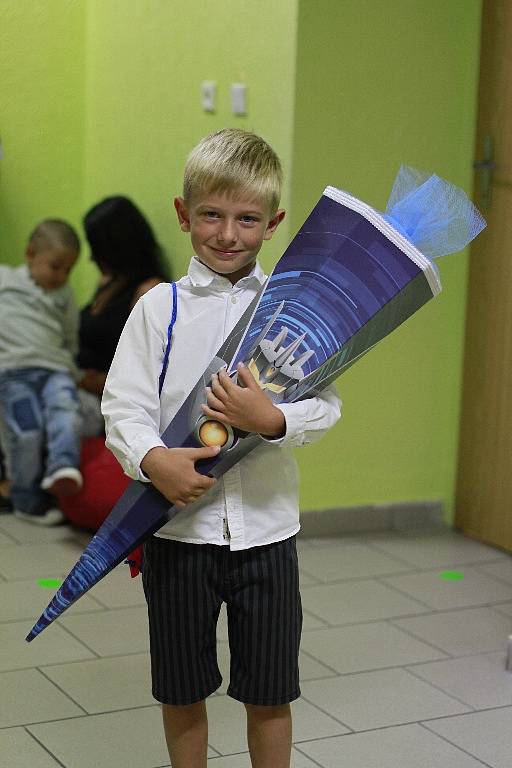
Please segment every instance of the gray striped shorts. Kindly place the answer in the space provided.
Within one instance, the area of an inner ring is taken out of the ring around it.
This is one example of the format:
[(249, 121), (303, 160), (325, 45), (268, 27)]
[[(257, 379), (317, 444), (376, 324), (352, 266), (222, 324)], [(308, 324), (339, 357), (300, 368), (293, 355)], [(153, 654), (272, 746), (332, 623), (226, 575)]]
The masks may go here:
[(190, 544), (157, 537), (150, 538), (144, 546), (143, 584), (148, 606), (153, 696), (163, 704), (186, 705), (205, 699), (220, 686), (222, 679), (217, 662), (216, 643), (216, 626), (222, 601), (226, 603), (231, 660), (228, 695), (246, 704), (274, 706), (289, 703), (300, 696), (298, 662), (302, 617), (295, 536), (283, 541), (239, 551), (231, 551), (228, 546)]

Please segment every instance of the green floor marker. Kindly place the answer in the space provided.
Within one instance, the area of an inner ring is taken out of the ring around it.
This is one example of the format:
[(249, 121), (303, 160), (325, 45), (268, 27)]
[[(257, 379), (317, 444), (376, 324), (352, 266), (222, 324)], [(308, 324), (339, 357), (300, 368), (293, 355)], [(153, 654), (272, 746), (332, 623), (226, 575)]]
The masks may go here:
[(39, 579), (37, 582), (38, 585), (43, 588), (59, 588), (62, 583), (62, 579)]
[(442, 579), (454, 581), (461, 580), (464, 578), (464, 574), (462, 572), (456, 571), (444, 571), (439, 574)]

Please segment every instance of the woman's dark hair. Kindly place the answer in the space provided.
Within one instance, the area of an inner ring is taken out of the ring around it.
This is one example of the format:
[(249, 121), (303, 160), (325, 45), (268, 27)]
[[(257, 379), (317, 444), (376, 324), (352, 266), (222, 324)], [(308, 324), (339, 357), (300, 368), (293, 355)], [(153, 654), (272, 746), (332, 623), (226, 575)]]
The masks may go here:
[(151, 277), (160, 277), (165, 280), (169, 279), (168, 271), (163, 261), (163, 252), (154, 235), (150, 225), (142, 213), (129, 198), (122, 196), (111, 196), (93, 206), (85, 215), (83, 221), (85, 231), (92, 253), (92, 258), (102, 270), (108, 270), (116, 276), (121, 277), (128, 283), (137, 283)]

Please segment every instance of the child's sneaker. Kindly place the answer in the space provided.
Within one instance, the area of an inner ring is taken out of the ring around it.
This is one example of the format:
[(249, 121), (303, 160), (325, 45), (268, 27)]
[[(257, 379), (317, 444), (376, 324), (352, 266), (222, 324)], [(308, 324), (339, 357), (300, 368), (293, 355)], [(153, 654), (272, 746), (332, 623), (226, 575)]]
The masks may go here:
[(82, 487), (83, 483), (82, 475), (78, 469), (71, 467), (64, 467), (57, 470), (52, 474), (42, 479), (41, 486), (42, 489), (55, 496), (71, 496), (77, 494)]
[(23, 512), (19, 510), (14, 510), (14, 515), (15, 517), (37, 525), (46, 526), (54, 526), (63, 523), (66, 519), (62, 511), (56, 508), (52, 508), (40, 513), (34, 513), (32, 514)]

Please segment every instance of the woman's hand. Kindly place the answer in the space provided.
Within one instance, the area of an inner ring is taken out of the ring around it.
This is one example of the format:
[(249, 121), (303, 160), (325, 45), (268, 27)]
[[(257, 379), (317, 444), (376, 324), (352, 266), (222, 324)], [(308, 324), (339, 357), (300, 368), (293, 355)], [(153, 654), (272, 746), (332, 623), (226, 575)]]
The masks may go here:
[(76, 383), (78, 387), (98, 396), (102, 396), (107, 375), (106, 373), (92, 369), (87, 369), (83, 371), (83, 377)]
[(214, 478), (198, 473), (195, 468), (195, 462), (202, 459), (211, 459), (219, 453), (219, 448), (215, 446), (200, 448), (172, 448), (156, 447), (150, 450), (144, 457), (140, 465), (143, 472), (148, 476), (152, 483), (171, 503), (180, 508), (199, 499), (202, 495), (214, 485), (216, 481)]
[(243, 386), (236, 385), (223, 368), (212, 377), (212, 386), (207, 388), (207, 404), (202, 406), (203, 413), (210, 418), (223, 422), (246, 432), (254, 432), (270, 438), (281, 437), (286, 432), (286, 425), (284, 416), (281, 410), (274, 405), (257, 383), (248, 368), (241, 363), (237, 366), (238, 378)]

